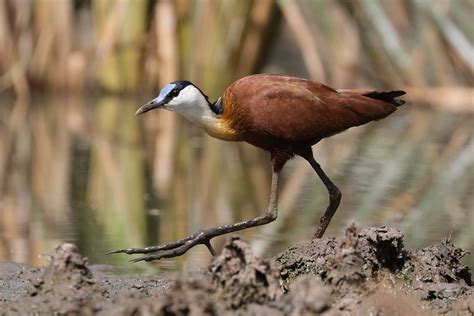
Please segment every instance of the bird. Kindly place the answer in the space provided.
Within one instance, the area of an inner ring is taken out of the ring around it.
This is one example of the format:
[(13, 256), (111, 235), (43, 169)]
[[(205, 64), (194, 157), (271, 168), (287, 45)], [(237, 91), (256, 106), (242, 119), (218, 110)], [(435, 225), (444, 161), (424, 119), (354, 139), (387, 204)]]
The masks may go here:
[(323, 139), (342, 132), (350, 128), (382, 119), (396, 111), (405, 101), (397, 98), (406, 94), (401, 90), (379, 92), (374, 90), (352, 89), (334, 89), (324, 84), (301, 78), (275, 74), (256, 74), (241, 78), (231, 84), (215, 102), (211, 102), (201, 89), (191, 82), (186, 80), (173, 81), (162, 88), (158, 96), (137, 110), (135, 115), (140, 115), (155, 109), (161, 109), (176, 112), (194, 124), (201, 127), (212, 137), (227, 141), (245, 142), (269, 152), (272, 172), (271, 188), (268, 207), (264, 213), (252, 219), (202, 230), (182, 239), (161, 245), (142, 248), (129, 248), (112, 251), (107, 253), (146, 254), (130, 261), (150, 261), (180, 256), (196, 245), (205, 245), (213, 256), (217, 254), (211, 244), (211, 239), (218, 236), (245, 229), (270, 223), (277, 218), (278, 182), (283, 167), (293, 156), (300, 156), (310, 164), (325, 186), (329, 195), (329, 204), (322, 216), (313, 238), (322, 238), (329, 224), (340, 203), (342, 194), (338, 188), (326, 174), (314, 157), (312, 147)]

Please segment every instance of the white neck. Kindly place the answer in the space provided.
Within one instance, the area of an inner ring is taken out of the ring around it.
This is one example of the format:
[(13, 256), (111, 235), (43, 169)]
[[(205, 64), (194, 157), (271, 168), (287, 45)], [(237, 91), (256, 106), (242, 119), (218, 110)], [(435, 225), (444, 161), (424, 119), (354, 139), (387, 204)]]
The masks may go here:
[(177, 112), (193, 123), (202, 127), (208, 128), (215, 124), (218, 119), (217, 115), (210, 109), (208, 101), (196, 87), (189, 85), (180, 92), (178, 96), (171, 100), (165, 107), (168, 110)]

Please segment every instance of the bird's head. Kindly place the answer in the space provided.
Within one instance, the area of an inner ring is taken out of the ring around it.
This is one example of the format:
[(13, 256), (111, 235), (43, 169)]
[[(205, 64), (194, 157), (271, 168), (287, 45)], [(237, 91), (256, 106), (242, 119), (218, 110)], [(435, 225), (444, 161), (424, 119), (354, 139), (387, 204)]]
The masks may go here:
[(158, 96), (146, 104), (142, 106), (137, 110), (136, 115), (142, 114), (154, 109), (164, 109), (176, 112), (182, 115), (192, 121), (200, 121), (207, 116), (216, 115), (211, 110), (212, 105), (209, 101), (207, 96), (198, 88), (190, 82), (185, 80), (170, 82), (161, 90)]
[(158, 96), (146, 104), (142, 106), (136, 111), (136, 115), (142, 114), (154, 109), (164, 109), (176, 112), (183, 116), (190, 121), (205, 129), (211, 136), (226, 140), (240, 140), (238, 133), (230, 126), (228, 120), (223, 118), (224, 108), (224, 101), (220, 97), (216, 102), (211, 103), (208, 98), (199, 88), (189, 81), (183, 80), (172, 82), (165, 86), (160, 92)]

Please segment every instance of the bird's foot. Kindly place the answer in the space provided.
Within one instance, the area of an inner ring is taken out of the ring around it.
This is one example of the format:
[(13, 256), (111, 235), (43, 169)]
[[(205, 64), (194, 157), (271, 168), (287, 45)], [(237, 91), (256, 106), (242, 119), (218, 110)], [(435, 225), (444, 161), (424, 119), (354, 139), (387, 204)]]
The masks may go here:
[(182, 255), (195, 246), (201, 244), (205, 245), (214, 257), (216, 253), (211, 244), (210, 241), (215, 236), (213, 228), (207, 230), (201, 231), (182, 239), (172, 242), (156, 246), (151, 246), (143, 248), (130, 248), (117, 250), (109, 252), (106, 254), (115, 254), (119, 253), (132, 254), (142, 254), (155, 253), (155, 254), (144, 256), (131, 260), (134, 263), (142, 261), (152, 261), (167, 258), (173, 258)]

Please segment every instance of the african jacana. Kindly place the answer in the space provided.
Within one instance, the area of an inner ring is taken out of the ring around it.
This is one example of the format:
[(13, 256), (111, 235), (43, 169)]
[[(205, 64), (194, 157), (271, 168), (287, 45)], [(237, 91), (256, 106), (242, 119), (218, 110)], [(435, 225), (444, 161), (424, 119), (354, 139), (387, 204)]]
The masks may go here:
[(341, 194), (338, 188), (328, 177), (314, 158), (311, 147), (322, 139), (341, 132), (349, 128), (384, 118), (395, 111), (397, 107), (403, 105), (404, 101), (396, 98), (405, 94), (404, 91), (379, 92), (370, 90), (336, 90), (322, 84), (299, 78), (280, 75), (260, 74), (242, 78), (230, 85), (216, 102), (211, 103), (206, 95), (196, 86), (188, 81), (175, 81), (165, 86), (156, 98), (139, 108), (136, 114), (142, 114), (151, 110), (160, 108), (179, 113), (190, 121), (202, 127), (213, 137), (229, 141), (244, 141), (267, 151), (271, 154), (272, 171), (271, 194), (267, 212), (253, 219), (201, 231), (185, 238), (171, 243), (143, 248), (124, 249), (111, 252), (133, 254), (157, 253), (132, 260), (136, 262), (142, 260), (149, 261), (182, 255), (191, 248), (199, 244), (205, 244), (214, 256), (215, 252), (209, 241), (216, 236), (269, 223), (277, 218), (277, 191), (279, 174), (286, 162), (295, 155), (299, 155), (308, 161), (329, 191), (329, 204), (313, 237), (318, 238), (322, 237), (341, 200)]

